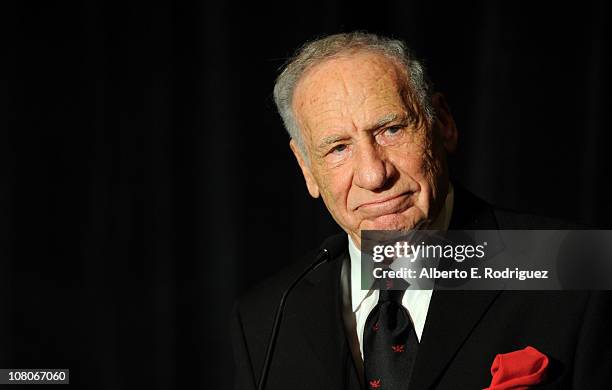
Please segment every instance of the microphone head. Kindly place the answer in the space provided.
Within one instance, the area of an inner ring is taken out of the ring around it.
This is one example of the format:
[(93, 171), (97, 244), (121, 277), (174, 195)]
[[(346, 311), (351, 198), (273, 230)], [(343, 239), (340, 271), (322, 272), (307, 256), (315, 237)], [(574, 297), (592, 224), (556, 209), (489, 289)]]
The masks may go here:
[(328, 254), (328, 261), (334, 259), (340, 255), (343, 251), (347, 249), (348, 243), (347, 233), (342, 232), (342, 233), (337, 234), (329, 237), (324, 241), (320, 247), (321, 250), (326, 250)]

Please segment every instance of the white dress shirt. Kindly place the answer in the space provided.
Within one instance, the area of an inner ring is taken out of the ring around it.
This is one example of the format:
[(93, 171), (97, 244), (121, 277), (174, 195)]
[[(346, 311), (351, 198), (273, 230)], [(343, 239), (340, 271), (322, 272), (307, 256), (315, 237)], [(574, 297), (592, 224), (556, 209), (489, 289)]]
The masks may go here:
[[(361, 378), (363, 375), (363, 335), (366, 319), (378, 302), (379, 290), (361, 290), (361, 253), (349, 235), (349, 258), (343, 262), (342, 269), (343, 315), (346, 332), (351, 343), (351, 350)], [(418, 341), (420, 342), (422, 335), (433, 290), (408, 290), (403, 294), (402, 305), (407, 309), (415, 330)], [(453, 185), (449, 183), (449, 190), (443, 206), (438, 216), (429, 229), (434, 230), (447, 230), (449, 225), (453, 207), (454, 195)]]

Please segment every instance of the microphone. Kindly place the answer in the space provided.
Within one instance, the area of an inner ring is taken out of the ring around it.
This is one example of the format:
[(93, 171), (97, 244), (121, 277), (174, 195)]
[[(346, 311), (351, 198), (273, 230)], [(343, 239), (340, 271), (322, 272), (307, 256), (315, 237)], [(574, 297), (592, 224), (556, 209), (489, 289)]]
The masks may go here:
[(313, 263), (302, 272), (282, 294), (274, 319), (272, 331), (268, 343), (264, 363), (261, 372), (260, 379), (258, 385), (258, 390), (264, 390), (272, 359), (274, 353), (275, 345), (278, 334), (280, 328), (281, 320), (287, 298), (296, 285), (306, 276), (323, 264), (330, 261), (338, 256), (347, 247), (347, 241), (346, 232), (327, 238), (320, 247), (319, 251)]

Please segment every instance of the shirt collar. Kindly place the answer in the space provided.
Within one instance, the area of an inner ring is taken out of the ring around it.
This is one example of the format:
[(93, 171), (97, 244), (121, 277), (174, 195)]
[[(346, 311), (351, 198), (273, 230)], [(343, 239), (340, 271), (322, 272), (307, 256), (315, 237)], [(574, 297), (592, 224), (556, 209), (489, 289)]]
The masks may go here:
[[(361, 253), (349, 235), (349, 240), (350, 274), (351, 295), (352, 311), (356, 312), (365, 298), (371, 294), (373, 290), (363, 290), (361, 287)], [(443, 206), (435, 220), (429, 228), (431, 230), (447, 230), (450, 223), (450, 221), (454, 204), (454, 189), (451, 183), (449, 181), (449, 189)]]
[(372, 290), (363, 290), (361, 287), (361, 252), (356, 246), (351, 237), (349, 235), (349, 245), (350, 267), (351, 296), (352, 309), (355, 313), (365, 298), (370, 294)]

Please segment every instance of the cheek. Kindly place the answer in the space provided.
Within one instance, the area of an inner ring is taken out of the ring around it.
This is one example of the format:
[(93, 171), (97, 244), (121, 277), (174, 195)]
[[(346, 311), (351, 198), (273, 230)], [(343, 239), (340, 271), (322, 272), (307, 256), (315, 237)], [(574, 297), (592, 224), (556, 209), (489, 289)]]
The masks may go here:
[(401, 174), (409, 177), (420, 184), (424, 184), (423, 181), (427, 182), (434, 167), (433, 160), (427, 150), (411, 145), (410, 147), (402, 150), (397, 150), (392, 156), (393, 164), (400, 170)]
[(442, 170), (442, 166), (438, 151), (435, 150), (435, 141), (429, 136), (429, 132), (422, 130), (415, 135), (414, 141), (405, 145), (403, 156), (399, 160), (405, 171), (411, 175), (413, 179), (417, 181), (422, 185), (435, 186), (436, 181)]
[(320, 182), (321, 195), (325, 203), (333, 214), (337, 217), (341, 217), (343, 219), (347, 218), (347, 200), (351, 188), (352, 178), (349, 170), (339, 170), (339, 169), (327, 173), (326, 175), (322, 175)]
[(436, 153), (433, 152), (429, 143), (424, 142), (421, 144), (411, 144), (404, 150), (394, 155), (394, 163), (401, 173), (404, 178), (399, 180), (411, 180), (417, 182), (420, 188), (420, 192), (416, 201), (419, 206), (426, 214), (432, 201), (436, 198), (436, 194), (438, 190), (438, 183), (443, 174), (443, 166)]

